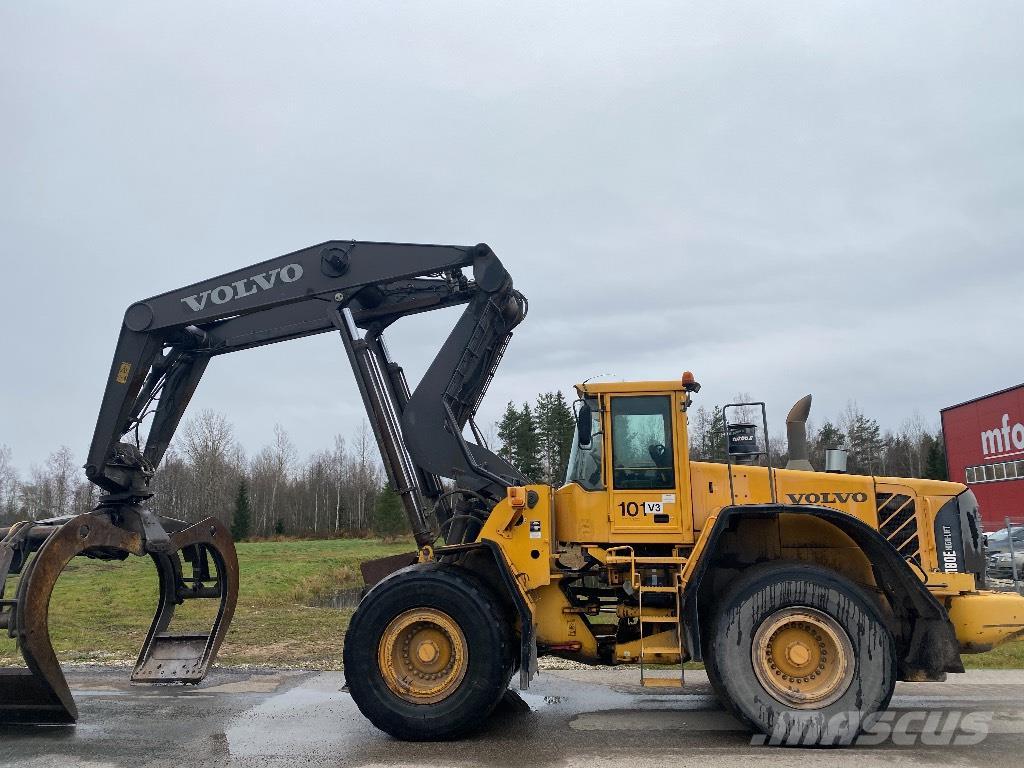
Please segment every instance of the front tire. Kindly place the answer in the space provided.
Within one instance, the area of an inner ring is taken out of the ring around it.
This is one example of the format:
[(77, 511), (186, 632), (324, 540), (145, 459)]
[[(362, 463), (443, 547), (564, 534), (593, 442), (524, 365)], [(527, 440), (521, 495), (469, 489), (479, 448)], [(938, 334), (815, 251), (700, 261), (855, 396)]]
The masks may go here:
[(832, 571), (811, 564), (777, 563), (744, 573), (731, 588), (716, 619), (708, 675), (743, 721), (770, 737), (770, 743), (785, 745), (838, 745), (850, 743), (864, 727), (866, 718), (888, 705), (896, 680), (895, 642), (873, 602), (856, 585)]
[(362, 601), (353, 616), (344, 643), (344, 666), (347, 685), (358, 708), (375, 726), (399, 739), (414, 741), (455, 739), (478, 728), (497, 705), (509, 684), (512, 632), (499, 602), (488, 587), (469, 571), (441, 564), (425, 564), (405, 568), (375, 586)]

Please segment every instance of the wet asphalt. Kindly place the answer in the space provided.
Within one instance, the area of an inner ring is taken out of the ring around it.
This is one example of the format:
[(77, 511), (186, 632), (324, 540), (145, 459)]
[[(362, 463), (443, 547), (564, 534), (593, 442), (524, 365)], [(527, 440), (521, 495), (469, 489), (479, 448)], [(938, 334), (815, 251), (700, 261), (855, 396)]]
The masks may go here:
[[(80, 722), (74, 727), (0, 727), (0, 765), (26, 768), (58, 766), (308, 766), (570, 766), (644, 768), (648, 766), (790, 766), (798, 763), (861, 768), (905, 762), (914, 766), (1022, 766), (1024, 762), (1024, 671), (977, 671), (951, 677), (947, 683), (899, 684), (892, 705), (894, 722), (906, 718), (901, 737), (843, 749), (799, 749), (752, 745), (751, 734), (721, 709), (702, 672), (688, 672), (687, 686), (679, 690), (641, 689), (635, 669), (560, 669), (543, 671), (519, 702), (509, 701), (472, 737), (453, 743), (403, 743), (390, 738), (363, 719), (344, 688), (343, 674), (333, 672), (215, 670), (201, 686), (149, 686), (128, 684), (126, 669), (80, 667), (66, 670), (80, 709)], [(947, 727), (970, 712), (970, 729)], [(943, 732), (971, 743), (947, 744)], [(988, 734), (978, 743), (979, 725)]]

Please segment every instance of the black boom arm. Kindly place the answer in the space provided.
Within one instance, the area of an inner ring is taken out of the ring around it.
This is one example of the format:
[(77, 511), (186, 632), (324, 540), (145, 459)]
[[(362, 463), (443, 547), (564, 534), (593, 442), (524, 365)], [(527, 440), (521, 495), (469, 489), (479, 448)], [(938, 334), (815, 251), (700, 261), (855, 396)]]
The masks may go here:
[[(504, 495), (506, 487), (527, 482), (520, 472), (485, 447), (473, 419), (514, 329), (525, 316), (527, 303), (494, 253), (484, 244), (469, 247), (344, 241), (331, 241), (132, 304), (125, 315), (86, 463), (86, 477), (106, 491), (100, 505), (135, 504), (153, 495), (149, 483), (212, 356), (335, 330), (341, 333), (390, 481), (402, 497), (416, 540), (422, 547), (437, 538), (437, 523), (426, 508), (446, 496), (440, 478), (449, 478), (488, 509)], [(410, 393), (402, 368), (389, 357), (382, 333), (390, 324), (407, 315), (457, 305), (467, 306), (415, 391)], [(153, 419), (143, 445), (138, 429), (149, 415)], [(462, 435), (467, 423), (472, 427), (475, 442)]]

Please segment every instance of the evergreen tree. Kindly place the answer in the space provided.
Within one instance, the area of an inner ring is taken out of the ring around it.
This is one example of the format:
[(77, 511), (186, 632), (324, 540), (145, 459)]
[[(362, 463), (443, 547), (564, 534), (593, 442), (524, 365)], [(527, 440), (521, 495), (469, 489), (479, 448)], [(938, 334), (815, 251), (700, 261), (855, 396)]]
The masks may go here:
[(706, 461), (708, 457), (705, 452), (707, 444), (711, 421), (710, 412), (702, 405), (689, 412), (688, 419), (688, 432), (690, 460), (695, 461)]
[(565, 475), (572, 443), (575, 423), (572, 411), (561, 392), (539, 394), (534, 410), (541, 472), (538, 478), (544, 482), (553, 485), (560, 485)]
[(397, 492), (392, 489), (389, 484), (385, 484), (377, 496), (374, 512), (374, 529), (376, 533), (386, 540), (393, 539), (406, 532), (408, 528), (401, 499)]
[(940, 432), (938, 437), (932, 443), (927, 453), (925, 472), (925, 477), (929, 479), (940, 480), (947, 480), (947, 467), (943, 440)]
[(536, 479), (545, 483), (552, 484), (552, 477), (556, 463), (556, 440), (552, 424), (553, 402), (553, 394), (549, 392), (538, 395), (534, 409), (535, 422), (538, 442), (538, 454), (541, 472)]
[(809, 443), (809, 460), (818, 471), (825, 471), (825, 455), (827, 450), (845, 448), (846, 438), (842, 430), (829, 420), (826, 420), (819, 430), (815, 433)]
[(516, 450), (518, 461), (517, 467), (528, 479), (535, 480), (541, 478), (542, 470), (540, 456), (540, 445), (534, 415), (528, 403), (524, 403), (520, 415), (515, 436)]
[(856, 405), (851, 403), (847, 410), (846, 427), (846, 435), (850, 452), (849, 456), (850, 470), (851, 474), (873, 474), (879, 470), (884, 447), (878, 422), (867, 417)]
[(243, 479), (239, 484), (236, 497), (234, 510), (231, 523), (231, 533), (235, 542), (240, 541), (248, 537), (250, 532), (251, 516), (251, 512), (247, 482)]
[(552, 407), (551, 428), (555, 435), (555, 464), (552, 481), (553, 485), (560, 485), (565, 477), (572, 445), (575, 437), (575, 430), (576, 426), (574, 414), (562, 391), (558, 390), (555, 394)]
[(727, 454), (725, 428), (725, 415), (722, 407), (717, 405), (712, 409), (710, 424), (710, 428), (706, 434), (706, 443), (704, 450), (707, 460), (713, 462), (727, 462)]
[(825, 421), (818, 433), (818, 442), (821, 443), (823, 450), (834, 449), (841, 449), (845, 444), (845, 436), (841, 430), (829, 421)]
[(284, 519), (279, 517), (275, 523), (274, 530), (274, 534), (278, 536), (283, 536), (285, 533), (285, 528)]
[(497, 454), (514, 466), (519, 466), (519, 457), (517, 447), (517, 437), (521, 415), (513, 403), (509, 402), (498, 425), (498, 437), (502, 445)]
[(710, 412), (704, 405), (697, 407), (688, 420), (690, 448), (690, 460), (709, 462), (726, 462), (726, 444), (724, 432), (724, 412), (720, 406), (714, 406)]
[(540, 480), (542, 476), (540, 445), (535, 418), (528, 403), (524, 403), (521, 411), (510, 401), (498, 426), (498, 436), (502, 443), (499, 454), (531, 480)]

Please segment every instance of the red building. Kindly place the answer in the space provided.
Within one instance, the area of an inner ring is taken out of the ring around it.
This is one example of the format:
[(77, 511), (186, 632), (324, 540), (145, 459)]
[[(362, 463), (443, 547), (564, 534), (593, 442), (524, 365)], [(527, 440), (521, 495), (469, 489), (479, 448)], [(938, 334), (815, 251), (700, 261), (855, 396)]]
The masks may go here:
[(990, 532), (1003, 528), (1007, 517), (1018, 523), (1024, 521), (1024, 384), (943, 409), (941, 415), (949, 480), (967, 483), (977, 496), (985, 530)]

